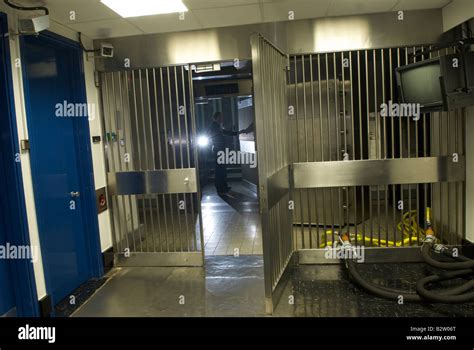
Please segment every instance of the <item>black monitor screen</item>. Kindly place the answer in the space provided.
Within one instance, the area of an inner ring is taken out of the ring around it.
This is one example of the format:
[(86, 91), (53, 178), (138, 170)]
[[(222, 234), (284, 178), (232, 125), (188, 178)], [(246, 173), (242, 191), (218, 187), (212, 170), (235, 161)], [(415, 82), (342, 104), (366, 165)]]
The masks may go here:
[(441, 75), (442, 75), (439, 61), (434, 61), (429, 64), (399, 70), (399, 82), (403, 96), (403, 102), (408, 103), (415, 103), (420, 104), (423, 106), (435, 106), (443, 104), (443, 95), (440, 80)]

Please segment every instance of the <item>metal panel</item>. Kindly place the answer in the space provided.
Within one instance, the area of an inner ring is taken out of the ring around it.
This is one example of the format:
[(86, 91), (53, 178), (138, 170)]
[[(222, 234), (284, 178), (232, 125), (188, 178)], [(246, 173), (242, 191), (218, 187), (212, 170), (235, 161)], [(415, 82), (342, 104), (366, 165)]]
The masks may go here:
[(289, 175), (291, 170), (289, 166), (284, 167), (268, 178), (267, 186), (268, 188), (268, 207), (271, 208), (275, 206), (283, 197), (287, 195), (290, 187), (290, 182)]
[(187, 66), (176, 66), (133, 70), (100, 74), (101, 93), (103, 112), (103, 121), (109, 191), (115, 253), (120, 266), (138, 266), (144, 264), (167, 266), (190, 266), (203, 265), (204, 257), (200, 203), (200, 191), (197, 179), (197, 154), (194, 147), (195, 133), (192, 85), (192, 73)]
[(177, 193), (197, 193), (197, 187), (196, 168), (190, 168), (188, 169), (178, 169), (155, 171), (148, 171), (138, 172), (134, 171), (126, 172), (108, 173), (108, 179), (109, 191), (113, 195), (157, 194)]
[(293, 165), (294, 171), (294, 185), (295, 189), (309, 188), (382, 185), (405, 184), (414, 184), (463, 181), (465, 177), (465, 158), (461, 156), (457, 162), (453, 162), (452, 157), (437, 157), (394, 159), (327, 162), (297, 163)]
[(283, 285), (292, 267), (292, 258), (294, 250), (291, 214), (289, 207), (290, 197), (288, 171), (290, 166), (287, 133), (287, 110), (286, 88), (287, 56), (279, 49), (259, 34), (254, 34), (251, 38), (254, 90), (257, 153), (259, 161), (258, 171), (259, 179), (259, 194), (263, 241), (266, 306), (267, 313), (272, 313), (281, 295)]
[[(360, 252), (361, 259), (365, 263), (405, 263), (409, 262), (413, 263), (418, 262), (424, 262), (419, 247), (386, 248), (370, 248), (368, 247), (363, 249), (363, 256)], [(309, 264), (341, 264), (344, 260), (333, 258), (328, 258), (328, 254), (330, 255), (329, 249), (300, 249), (298, 252), (298, 263), (302, 265)]]
[(96, 69), (100, 71), (114, 71), (124, 69), (124, 60), (128, 59), (132, 68), (163, 66), (181, 64), (240, 59), (252, 58), (251, 48), (248, 44), (248, 37), (253, 33), (261, 33), (287, 52), (295, 54), (310, 52), (326, 52), (357, 49), (367, 49), (424, 43), (442, 42), (443, 35), (441, 9), (417, 11), (406, 11), (402, 26), (395, 12), (377, 14), (321, 18), (271, 23), (267, 23), (179, 32), (101, 39), (93, 41), (95, 48), (100, 48), (101, 43), (111, 43), (114, 47), (114, 57), (109, 59), (95, 59)]

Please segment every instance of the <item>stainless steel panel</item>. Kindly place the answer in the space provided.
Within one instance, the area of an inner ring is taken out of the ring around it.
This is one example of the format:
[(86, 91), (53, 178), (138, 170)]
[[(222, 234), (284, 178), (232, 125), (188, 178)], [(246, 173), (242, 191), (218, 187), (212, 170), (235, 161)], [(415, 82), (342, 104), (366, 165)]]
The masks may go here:
[(278, 49), (266, 39), (257, 33), (251, 36), (253, 74), (254, 84), (254, 97), (256, 128), (256, 143), (259, 162), (258, 168), (260, 209), (263, 240), (266, 305), (267, 314), (272, 312), (280, 296), (279, 290), (290, 265), (294, 250), (291, 212), (289, 208), (290, 193), (286, 191), (288, 180), (289, 155), (287, 133), (287, 116), (288, 110), (286, 94), (286, 75), (288, 58)]
[[(408, 263), (421, 262), (423, 261), (419, 247), (388, 248), (379, 248), (363, 247), (364, 261), (366, 263)], [(298, 263), (302, 265), (309, 264), (339, 264), (343, 263), (343, 260), (337, 259), (329, 259), (325, 256), (329, 251), (325, 249), (301, 249), (297, 251), (298, 257)]]
[(294, 173), (294, 188), (310, 188), (377, 185), (408, 184), (448, 182), (463, 181), (465, 177), (465, 161), (462, 155), (457, 163), (453, 162), (452, 157), (435, 157), (400, 159), (371, 160), (329, 162), (297, 163), (293, 165)]
[(268, 178), (267, 186), (268, 188), (268, 207), (273, 208), (284, 196), (288, 194), (290, 186), (289, 177), (290, 167), (286, 166), (275, 173), (275, 174)]
[(377, 48), (440, 42), (443, 35), (441, 9), (421, 11), (406, 11), (404, 20), (402, 24), (398, 21), (396, 12), (345, 17), (334, 17), (248, 25), (172, 33), (154, 34), (96, 40), (94, 42), (95, 48), (100, 48), (101, 43), (106, 42), (114, 45), (114, 57), (109, 59), (95, 59), (96, 69), (100, 71), (112, 71), (125, 69), (124, 62), (128, 58), (131, 68), (151, 67), (193, 63), (252, 58), (251, 48), (248, 42), (250, 35), (257, 32), (262, 33), (284, 51), (295, 54), (300, 53), (341, 51), (345, 50)]
[(188, 169), (178, 169), (154, 171), (147, 171), (139, 172), (135, 171), (125, 172), (108, 173), (108, 179), (109, 189), (112, 195), (126, 195), (149, 194), (184, 193), (197, 193), (197, 187), (196, 169), (190, 168)]

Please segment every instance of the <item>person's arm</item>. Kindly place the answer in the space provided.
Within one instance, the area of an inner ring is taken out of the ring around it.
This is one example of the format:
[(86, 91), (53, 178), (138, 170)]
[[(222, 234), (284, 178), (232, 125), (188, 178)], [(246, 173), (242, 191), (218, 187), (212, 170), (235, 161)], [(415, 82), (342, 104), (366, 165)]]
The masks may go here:
[(241, 132), (242, 131), (236, 132), (238, 131), (231, 131), (223, 129), (220, 130), (222, 130), (222, 134), (226, 136), (238, 136)]

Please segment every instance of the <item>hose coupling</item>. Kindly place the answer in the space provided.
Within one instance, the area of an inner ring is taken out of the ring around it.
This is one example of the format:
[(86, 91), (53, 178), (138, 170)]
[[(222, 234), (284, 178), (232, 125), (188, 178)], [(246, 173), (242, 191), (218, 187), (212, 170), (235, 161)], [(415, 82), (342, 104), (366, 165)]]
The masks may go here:
[(450, 249), (446, 246), (438, 243), (433, 245), (432, 250), (436, 253), (441, 254), (449, 250)]
[(423, 239), (423, 243), (430, 244), (434, 244), (436, 239), (435, 236), (427, 233), (427, 236), (426, 234), (424, 241)]

